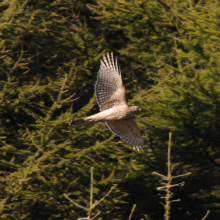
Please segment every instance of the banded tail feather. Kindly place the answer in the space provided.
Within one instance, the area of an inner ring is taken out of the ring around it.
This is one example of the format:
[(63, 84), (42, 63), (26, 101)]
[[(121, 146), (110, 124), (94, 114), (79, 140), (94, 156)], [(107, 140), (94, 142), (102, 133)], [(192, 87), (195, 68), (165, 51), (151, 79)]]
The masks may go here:
[(83, 126), (89, 124), (93, 122), (95, 122), (106, 121), (102, 119), (104, 118), (102, 117), (106, 117), (106, 111), (104, 112), (100, 112), (94, 115), (89, 116), (81, 119), (74, 119), (70, 121), (69, 125), (72, 126), (76, 127), (81, 126)]
[(79, 119), (71, 120), (69, 124), (71, 126), (78, 127), (79, 126), (83, 126), (88, 124), (92, 122), (91, 120), (86, 120), (86, 118), (82, 119)]

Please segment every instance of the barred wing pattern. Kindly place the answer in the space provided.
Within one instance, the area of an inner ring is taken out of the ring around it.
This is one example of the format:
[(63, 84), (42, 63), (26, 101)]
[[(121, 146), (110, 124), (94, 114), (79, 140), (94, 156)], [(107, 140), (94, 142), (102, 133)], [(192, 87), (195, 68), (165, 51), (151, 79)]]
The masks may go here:
[(110, 121), (106, 121), (106, 124), (110, 130), (118, 136), (124, 141), (128, 144), (132, 146), (134, 149), (141, 150), (144, 145), (144, 142), (139, 128), (133, 118), (129, 118), (131, 119), (114, 120)]
[(107, 56), (103, 56), (103, 62), (101, 59), (101, 63), (95, 87), (96, 96), (97, 102), (100, 108), (100, 111), (103, 111), (114, 106), (115, 105), (120, 105), (127, 104), (126, 102), (125, 89), (122, 82), (121, 74), (120, 70), (118, 66), (117, 59), (114, 60), (113, 55), (113, 53), (111, 53), (111, 57), (108, 53)]
[[(125, 89), (122, 81), (121, 74), (120, 70), (118, 66), (117, 59), (114, 60), (112, 52), (111, 55), (107, 54), (106, 56), (103, 56), (103, 61), (101, 60), (100, 68), (98, 74), (97, 80), (95, 85), (95, 89), (97, 102), (100, 108), (100, 112), (94, 115), (89, 116), (82, 119), (71, 120), (70, 125), (75, 126), (81, 126), (86, 125), (93, 122), (105, 121), (107, 126), (111, 131), (117, 135), (124, 141), (135, 149), (140, 150), (144, 145), (140, 130), (134, 120), (133, 115), (138, 111), (139, 106), (128, 106), (126, 102)], [(125, 117), (127, 119), (121, 119)]]

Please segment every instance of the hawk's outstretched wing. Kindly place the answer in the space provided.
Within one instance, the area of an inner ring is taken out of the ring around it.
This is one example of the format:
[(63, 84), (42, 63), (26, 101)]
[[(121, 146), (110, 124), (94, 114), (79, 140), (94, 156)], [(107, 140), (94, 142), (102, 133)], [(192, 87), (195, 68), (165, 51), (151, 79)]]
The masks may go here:
[(126, 104), (125, 88), (124, 88), (119, 67), (118, 66), (117, 59), (114, 60), (113, 55), (113, 53), (111, 53), (111, 57), (108, 53), (107, 56), (103, 56), (103, 62), (101, 59), (101, 63), (100, 68), (98, 74), (97, 80), (95, 85), (95, 89), (97, 102), (100, 108), (100, 111), (102, 111), (112, 107), (115, 105), (122, 105)]
[(110, 121), (106, 121), (106, 125), (108, 126), (110, 130), (118, 136), (124, 141), (128, 144), (132, 146), (133, 148), (138, 150), (138, 151), (143, 148), (144, 144), (143, 138), (142, 138), (140, 130), (133, 118), (128, 119), (116, 120)]

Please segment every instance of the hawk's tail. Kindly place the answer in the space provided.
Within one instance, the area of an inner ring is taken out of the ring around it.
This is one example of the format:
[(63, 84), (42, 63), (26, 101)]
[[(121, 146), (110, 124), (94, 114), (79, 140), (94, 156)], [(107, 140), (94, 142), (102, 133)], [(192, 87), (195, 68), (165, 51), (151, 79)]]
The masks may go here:
[(83, 126), (88, 124), (92, 122), (88, 120), (87, 121), (84, 117), (84, 119), (81, 119), (71, 120), (69, 124), (71, 126), (78, 127), (79, 126)]

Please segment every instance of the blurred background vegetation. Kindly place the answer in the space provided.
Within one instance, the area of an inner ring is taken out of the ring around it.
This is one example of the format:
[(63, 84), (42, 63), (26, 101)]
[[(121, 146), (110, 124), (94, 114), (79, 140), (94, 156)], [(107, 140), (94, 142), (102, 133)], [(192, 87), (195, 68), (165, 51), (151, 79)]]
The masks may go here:
[[(193, 173), (177, 181), (185, 181), (184, 187), (173, 188), (173, 198), (182, 200), (172, 204), (171, 219), (185, 220), (190, 219), (202, 219), (209, 209), (210, 213), (206, 219), (218, 220), (220, 215), (220, 37), (220, 2), (215, 0), (115, 0), (49, 0), (9, 0), (0, 2), (0, 199), (0, 219), (28, 219), (32, 220), (53, 219), (75, 219), (85, 217), (87, 213), (69, 201), (65, 195), (84, 207), (90, 202), (90, 168), (94, 166), (94, 201), (101, 199), (114, 184), (118, 185), (93, 211), (93, 216), (100, 212), (99, 218), (107, 220), (119, 220), (128, 219), (133, 205), (137, 204), (132, 220), (146, 219), (155, 220), (163, 219), (164, 208), (160, 203), (164, 193), (158, 194), (157, 188), (160, 184), (157, 177), (152, 175), (153, 170), (166, 175), (168, 133), (173, 133), (171, 158), (173, 175), (179, 175), (189, 172)], [(143, 153), (136, 152), (108, 130), (104, 123), (100, 123), (78, 128), (69, 127), (69, 121), (73, 118), (79, 118), (99, 111), (94, 94), (94, 86), (102, 55), (112, 51), (118, 57), (127, 94), (128, 103), (139, 105), (143, 110), (135, 119), (140, 127), (145, 141), (145, 148)]]

